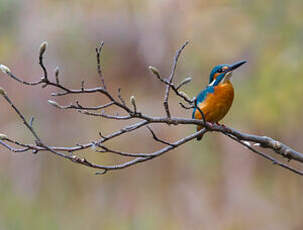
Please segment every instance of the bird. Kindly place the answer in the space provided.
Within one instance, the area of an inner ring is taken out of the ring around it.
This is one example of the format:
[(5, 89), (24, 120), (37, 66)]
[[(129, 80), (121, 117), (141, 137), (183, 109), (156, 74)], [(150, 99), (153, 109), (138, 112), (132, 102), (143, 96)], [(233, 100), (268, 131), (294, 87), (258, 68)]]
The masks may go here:
[[(230, 80), (232, 76), (233, 71), (247, 62), (246, 60), (242, 60), (234, 63), (230, 65), (226, 64), (221, 64), (214, 67), (210, 73), (209, 79), (209, 83), (204, 90), (201, 91), (196, 98), (195, 106), (192, 115), (193, 119), (205, 119), (205, 121), (212, 123), (217, 123), (224, 118), (230, 109), (234, 98), (234, 89), (232, 84)], [(201, 140), (204, 134), (197, 136), (197, 140)], [(197, 131), (201, 130), (204, 126), (197, 126)], [(202, 110), (203, 114), (200, 114)]]

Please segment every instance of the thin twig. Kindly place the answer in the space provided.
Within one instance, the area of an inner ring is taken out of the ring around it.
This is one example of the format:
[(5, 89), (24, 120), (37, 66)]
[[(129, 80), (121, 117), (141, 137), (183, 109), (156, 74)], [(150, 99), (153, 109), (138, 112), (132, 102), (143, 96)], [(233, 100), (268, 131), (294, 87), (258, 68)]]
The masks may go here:
[(303, 171), (299, 170), (296, 169), (286, 164), (285, 164), (278, 160), (274, 158), (269, 155), (255, 149), (248, 144), (238, 139), (230, 134), (224, 134), (227, 136), (237, 142), (244, 146), (253, 152), (270, 161), (275, 165), (277, 165), (293, 172), (300, 175), (303, 175)]
[(103, 88), (106, 90), (106, 87), (104, 77), (102, 72), (100, 59), (102, 49), (104, 45), (104, 44), (103, 40), (100, 44), (100, 46), (96, 48), (96, 52), (97, 64), (97, 71), (102, 83)]
[[(48, 101), (54, 106), (61, 109), (75, 109), (82, 113), (93, 116), (99, 116), (106, 119), (125, 120), (139, 120), (138, 122), (124, 127), (105, 136), (99, 131), (99, 139), (83, 144), (78, 144), (69, 147), (63, 146), (49, 146), (43, 143), (33, 127), (33, 118), (28, 122), (22, 113), (2, 89), (1, 93), (10, 105), (23, 122), (25, 126), (35, 138), (35, 144), (26, 144), (5, 136), (0, 140), (0, 145), (13, 152), (24, 152), (31, 151), (34, 153), (41, 151), (47, 151), (78, 164), (102, 170), (96, 174), (104, 174), (111, 170), (117, 170), (125, 168), (153, 159), (166, 153), (184, 144), (209, 131), (221, 133), (227, 136), (257, 154), (271, 161), (277, 165), (300, 175), (303, 175), (303, 172), (279, 161), (276, 159), (250, 146), (247, 141), (257, 144), (262, 148), (267, 148), (289, 160), (294, 160), (303, 163), (303, 154), (278, 141), (266, 136), (261, 136), (243, 133), (228, 127), (215, 124), (207, 123), (203, 112), (199, 107), (195, 98), (191, 99), (184, 93), (178, 90), (184, 85), (188, 83), (190, 79), (185, 79), (177, 86), (173, 85), (173, 80), (179, 57), (182, 51), (188, 43), (187, 41), (176, 53), (168, 79), (163, 79), (155, 68), (150, 68), (154, 75), (162, 82), (166, 85), (164, 101), (164, 105), (166, 112), (166, 117), (157, 117), (148, 115), (137, 111), (134, 97), (129, 98), (134, 108), (130, 108), (125, 102), (121, 95), (121, 90), (118, 91), (118, 100), (106, 89), (104, 78), (101, 69), (100, 58), (101, 50), (103, 46), (103, 41), (100, 47), (96, 49), (97, 57), (97, 70), (102, 82), (103, 87), (89, 88), (85, 88), (83, 81), (80, 89), (71, 89), (61, 84), (57, 78), (55, 82), (50, 81), (47, 77), (47, 71), (43, 63), (43, 56), (46, 47), (44, 42), (41, 46), (39, 58), (39, 63), (43, 71), (44, 75), (42, 79), (36, 82), (30, 82), (24, 81), (12, 74), (8, 68), (2, 70), (13, 79), (22, 84), (30, 86), (41, 85), (44, 87), (51, 86), (61, 90), (61, 92), (53, 93), (54, 96), (75, 95), (80, 95), (97, 93), (103, 96), (110, 101), (106, 104), (92, 107), (80, 105), (78, 101), (74, 104), (63, 106), (54, 101)], [(104, 143), (110, 140), (118, 138), (122, 135), (130, 133), (145, 126), (151, 133), (154, 140), (166, 145), (166, 146), (152, 153), (132, 153), (111, 149), (104, 146)], [(155, 133), (148, 125), (155, 124), (194, 125), (203, 126), (204, 128), (197, 132), (171, 143), (157, 137)], [(81, 158), (75, 155), (76, 152), (85, 150), (89, 148), (96, 149), (96, 147), (102, 148), (95, 151), (117, 154), (123, 157), (132, 157), (133, 159), (117, 165), (108, 165), (96, 164), (90, 161), (85, 158)], [(202, 118), (201, 120), (185, 118), (172, 117), (170, 113), (168, 105), (169, 92), (170, 88), (174, 91), (176, 95), (184, 99), (190, 106), (186, 106), (180, 103), (183, 108), (188, 109), (196, 108), (200, 113)], [(100, 110), (111, 106), (115, 106), (121, 110), (119, 113), (127, 113), (127, 116), (110, 115), (102, 111), (99, 113), (88, 112), (91, 110)]]
[(4, 95), (2, 95), (5, 99), (10, 105), (13, 109), (18, 115), (20, 117), (24, 124), (32, 134), (35, 137), (36, 141), (38, 144), (42, 142), (41, 141), (37, 134), (34, 130), (32, 126), (27, 121), (23, 115), (19, 110), (13, 103), (10, 99), (5, 93)]
[[(45, 41), (44, 44), (43, 42), (40, 48), (39, 60), (39, 64), (43, 71), (43, 76), (42, 81), (46, 83), (48, 82), (48, 75), (47, 70), (43, 62), (43, 55), (45, 51), (47, 44)], [(42, 50), (43, 48), (44, 45), (44, 50)]]
[(121, 94), (121, 88), (118, 88), (118, 97), (121, 102), (125, 107), (126, 105), (126, 104)]
[(152, 135), (154, 140), (156, 140), (156, 141), (167, 145), (174, 146), (174, 145), (161, 139), (157, 137), (153, 130), (147, 125), (148, 126), (146, 126), (148, 130), (149, 130)]
[(175, 73), (175, 72), (179, 57), (180, 57), (181, 53), (186, 46), (188, 45), (189, 41), (186, 41), (179, 50), (178, 49), (174, 58), (174, 61), (172, 65), (170, 76), (168, 78), (168, 83), (169, 83), (166, 87), (165, 93), (164, 102), (163, 102), (166, 113), (168, 118), (172, 117), (171, 116), (169, 109), (168, 102), (170, 88), (169, 84), (171, 84), (173, 80)]

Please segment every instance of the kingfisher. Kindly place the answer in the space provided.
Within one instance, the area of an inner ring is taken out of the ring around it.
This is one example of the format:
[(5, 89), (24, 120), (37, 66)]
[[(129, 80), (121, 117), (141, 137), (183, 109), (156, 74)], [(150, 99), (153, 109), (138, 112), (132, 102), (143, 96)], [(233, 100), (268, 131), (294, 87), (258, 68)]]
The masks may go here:
[[(200, 92), (196, 98), (196, 105), (200, 109), (194, 108), (192, 116), (193, 119), (203, 119), (202, 115), (199, 109), (203, 112), (206, 121), (213, 123), (218, 123), (228, 112), (232, 104), (234, 97), (234, 91), (232, 83), (230, 81), (233, 71), (247, 62), (248, 61), (243, 60), (230, 65), (226, 64), (217, 65), (213, 68), (210, 74), (209, 83), (205, 89)], [(197, 131), (201, 130), (204, 126), (197, 126)], [(197, 140), (202, 140), (203, 135), (197, 137)]]

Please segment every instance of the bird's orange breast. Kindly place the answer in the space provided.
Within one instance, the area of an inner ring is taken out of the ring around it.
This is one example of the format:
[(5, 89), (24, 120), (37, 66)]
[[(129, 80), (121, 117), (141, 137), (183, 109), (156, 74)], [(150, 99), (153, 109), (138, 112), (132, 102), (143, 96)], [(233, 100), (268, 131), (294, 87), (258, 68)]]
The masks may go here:
[[(217, 122), (221, 120), (228, 112), (232, 104), (234, 96), (234, 90), (232, 84), (228, 81), (224, 83), (214, 87), (214, 92), (207, 95), (205, 99), (202, 103), (198, 104), (199, 107), (203, 112), (205, 116), (206, 121), (211, 122)], [(202, 119), (202, 117), (198, 109), (195, 112), (195, 118), (198, 119)]]

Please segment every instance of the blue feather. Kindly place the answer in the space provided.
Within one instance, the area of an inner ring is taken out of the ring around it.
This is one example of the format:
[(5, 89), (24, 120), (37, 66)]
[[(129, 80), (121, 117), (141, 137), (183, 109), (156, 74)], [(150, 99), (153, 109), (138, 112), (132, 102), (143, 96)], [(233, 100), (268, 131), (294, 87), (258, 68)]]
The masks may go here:
[(216, 74), (218, 70), (225, 66), (229, 66), (226, 64), (220, 64), (222, 65), (218, 65), (213, 68), (210, 74), (209, 81), (209, 85), (214, 79), (215, 72)]
[[(206, 88), (199, 93), (196, 99), (197, 101), (197, 106), (204, 101), (209, 93), (214, 93), (214, 86), (207, 86)], [(195, 107), (192, 114), (192, 117), (194, 120), (195, 116), (196, 109)]]

